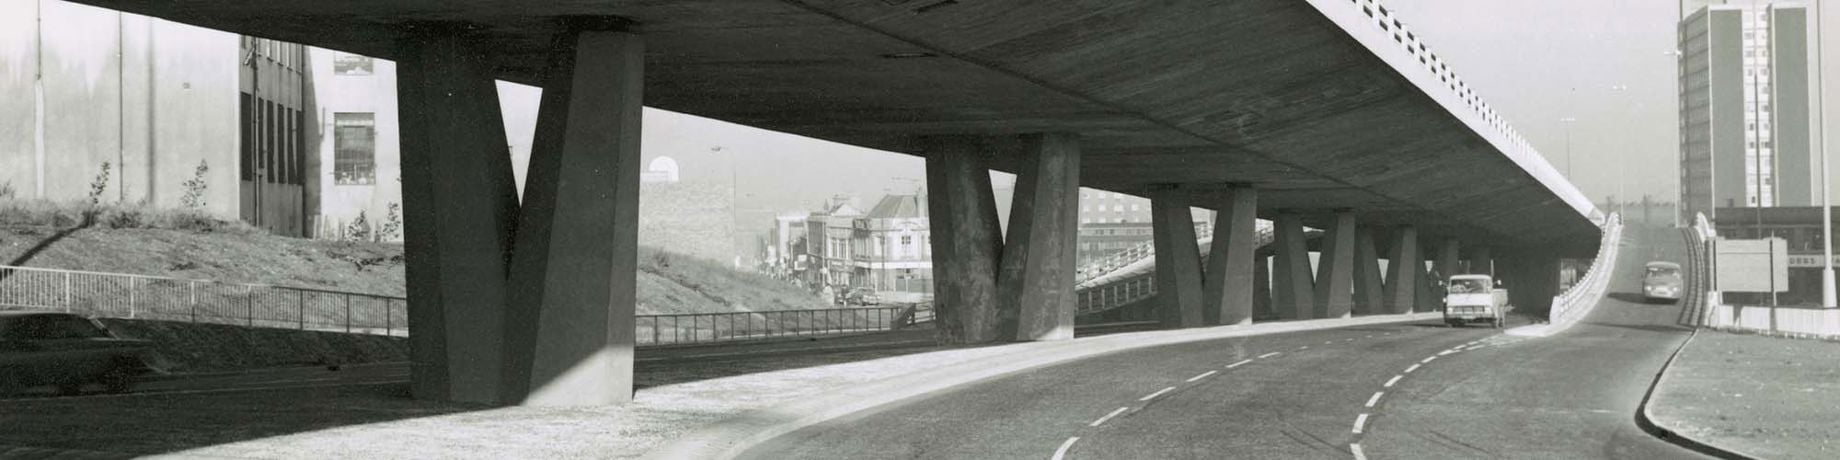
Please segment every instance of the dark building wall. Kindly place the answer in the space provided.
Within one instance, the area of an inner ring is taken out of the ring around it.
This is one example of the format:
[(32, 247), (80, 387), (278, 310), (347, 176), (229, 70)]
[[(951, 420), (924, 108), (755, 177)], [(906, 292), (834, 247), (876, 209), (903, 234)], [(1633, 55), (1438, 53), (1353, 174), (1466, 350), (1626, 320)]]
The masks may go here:
[(1745, 162), (1744, 79), (1742, 41), (1742, 12), (1738, 10), (1711, 10), (1708, 27), (1709, 49), (1710, 124), (1714, 207), (1749, 206), (1745, 191)]

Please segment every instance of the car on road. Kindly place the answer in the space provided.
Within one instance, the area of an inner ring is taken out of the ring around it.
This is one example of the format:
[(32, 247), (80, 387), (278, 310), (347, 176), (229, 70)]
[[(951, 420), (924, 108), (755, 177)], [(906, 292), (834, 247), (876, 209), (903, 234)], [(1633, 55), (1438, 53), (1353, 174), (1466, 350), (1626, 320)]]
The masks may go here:
[(101, 385), (110, 392), (127, 392), (139, 376), (151, 371), (143, 359), (152, 346), (148, 341), (117, 337), (97, 320), (69, 313), (11, 311), (0, 311), (0, 395), (11, 395), (32, 387), (52, 385), (62, 394), (79, 394), (85, 386), (93, 383)]
[(1495, 286), (1490, 275), (1457, 275), (1451, 277), (1446, 287), (1447, 291), (1443, 316), (1446, 323), (1453, 327), (1463, 326), (1471, 323), (1480, 322), (1497, 328), (1501, 328), (1510, 309), (1508, 290)]
[(1673, 303), (1680, 299), (1684, 288), (1680, 264), (1661, 261), (1653, 261), (1645, 264), (1645, 272), (1643, 278), (1643, 294), (1646, 301)]
[(846, 290), (841, 296), (840, 305), (875, 305), (880, 304), (882, 300), (877, 292), (872, 289), (864, 287), (857, 287)]

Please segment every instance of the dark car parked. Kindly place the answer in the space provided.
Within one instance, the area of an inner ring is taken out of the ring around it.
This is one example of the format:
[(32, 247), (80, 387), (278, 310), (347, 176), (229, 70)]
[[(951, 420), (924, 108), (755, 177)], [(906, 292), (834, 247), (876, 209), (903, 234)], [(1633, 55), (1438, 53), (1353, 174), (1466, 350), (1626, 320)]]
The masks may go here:
[(11, 395), (28, 388), (47, 385), (56, 387), (61, 394), (78, 394), (89, 383), (98, 383), (111, 392), (124, 392), (129, 390), (139, 376), (150, 370), (143, 358), (150, 347), (150, 341), (118, 338), (98, 321), (75, 314), (39, 312), (0, 311), (0, 395)]

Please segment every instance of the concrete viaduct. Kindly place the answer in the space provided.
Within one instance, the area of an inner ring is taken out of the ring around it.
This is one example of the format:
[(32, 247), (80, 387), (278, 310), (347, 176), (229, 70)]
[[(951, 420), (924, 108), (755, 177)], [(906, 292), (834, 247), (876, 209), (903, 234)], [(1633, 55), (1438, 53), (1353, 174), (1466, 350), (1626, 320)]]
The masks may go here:
[[(1081, 185), (1153, 198), (1162, 309), (1173, 327), (1248, 323), (1253, 301), (1255, 217), (1277, 221), (1272, 300), (1284, 316), (1303, 319), (1428, 309), (1427, 259), (1440, 273), (1492, 267), (1510, 281), (1523, 308), (1541, 309), (1556, 287), (1558, 256), (1589, 257), (1598, 243), (1597, 210), (1391, 12), (1372, 0), (1110, 0), (1106, 1), (952, 0), (457, 0), (188, 0), (75, 0), (83, 3), (207, 27), (381, 57), (398, 61), (415, 393), (418, 397), (503, 404), (568, 405), (615, 403), (631, 399), (641, 105), (925, 157), (943, 338), (963, 342), (1057, 340), (1072, 337), (1078, 189)], [(523, 200), (514, 186), (493, 79), (540, 85), (544, 90)], [(1001, 235), (987, 173), (991, 168), (1019, 175), (1008, 233)], [(1197, 256), (1189, 206), (1221, 211), (1206, 268)], [(1313, 274), (1302, 236), (1305, 226), (1326, 230), (1319, 270)], [(1390, 273), (1377, 273), (1380, 257), (1390, 259)]]

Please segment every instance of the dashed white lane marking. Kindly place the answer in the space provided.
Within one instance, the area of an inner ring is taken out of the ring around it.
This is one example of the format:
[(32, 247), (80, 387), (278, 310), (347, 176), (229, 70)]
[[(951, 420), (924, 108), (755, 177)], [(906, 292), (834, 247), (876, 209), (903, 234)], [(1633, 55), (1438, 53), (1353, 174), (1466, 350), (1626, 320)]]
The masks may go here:
[(1436, 359), (1438, 357), (1436, 356), (1431, 356), (1421, 360), (1421, 363), (1428, 363)]
[(1304, 350), (1309, 348), (1309, 346), (1301, 346), (1297, 349), (1300, 350)]
[(1364, 426), (1368, 418), (1369, 414), (1365, 413), (1360, 413), (1355, 421), (1352, 429), (1352, 433), (1357, 434), (1362, 434)]
[(1168, 387), (1145, 396), (1139, 399), (1139, 401), (1148, 401), (1162, 395), (1175, 390), (1177, 388), (1172, 386), (1173, 387)]
[(1331, 340), (1332, 341), (1325, 341), (1324, 344), (1327, 345), (1332, 344), (1335, 342)]
[(1350, 445), (1350, 449), (1354, 459), (1357, 460), (1366, 460), (1363, 450), (1360, 444), (1356, 443)]
[(1422, 364), (1417, 364), (1415, 363), (1403, 371), (1406, 373), (1410, 373), (1421, 367)]
[(1225, 366), (1229, 369), (1235, 368), (1242, 365), (1247, 364), (1253, 361), (1252, 359), (1247, 359)]
[(1070, 437), (1056, 450), (1051, 460), (1062, 460), (1070, 449), (1080, 438), (1078, 437)]
[(1121, 407), (1094, 421), (1089, 424), (1090, 427), (1097, 427), (1109, 420), (1125, 412), (1130, 408), (1127, 407)]
[(1203, 373), (1187, 379), (1187, 382), (1194, 382), (1204, 378), (1206, 378), (1215, 374), (1219, 372), (1211, 369), (1210, 371)]
[(1397, 383), (1397, 382), (1403, 378), (1403, 375), (1395, 375), (1390, 379), (1382, 386), (1391, 388), (1390, 387)]
[(1262, 359), (1276, 356), (1281, 355), (1281, 352), (1273, 352), (1257, 356), (1258, 359)]
[(1439, 356), (1443, 356), (1458, 352), (1458, 350), (1454, 349), (1449, 349), (1442, 351), (1437, 354)]
[(1365, 407), (1373, 407), (1381, 398), (1384, 394), (1384, 392), (1377, 392), (1372, 395), (1372, 397), (1366, 402)]
[(1344, 340), (1346, 342), (1356, 340), (1353, 338), (1349, 338)]
[(1375, 336), (1371, 335), (1366, 335), (1365, 338), (1371, 338)]

